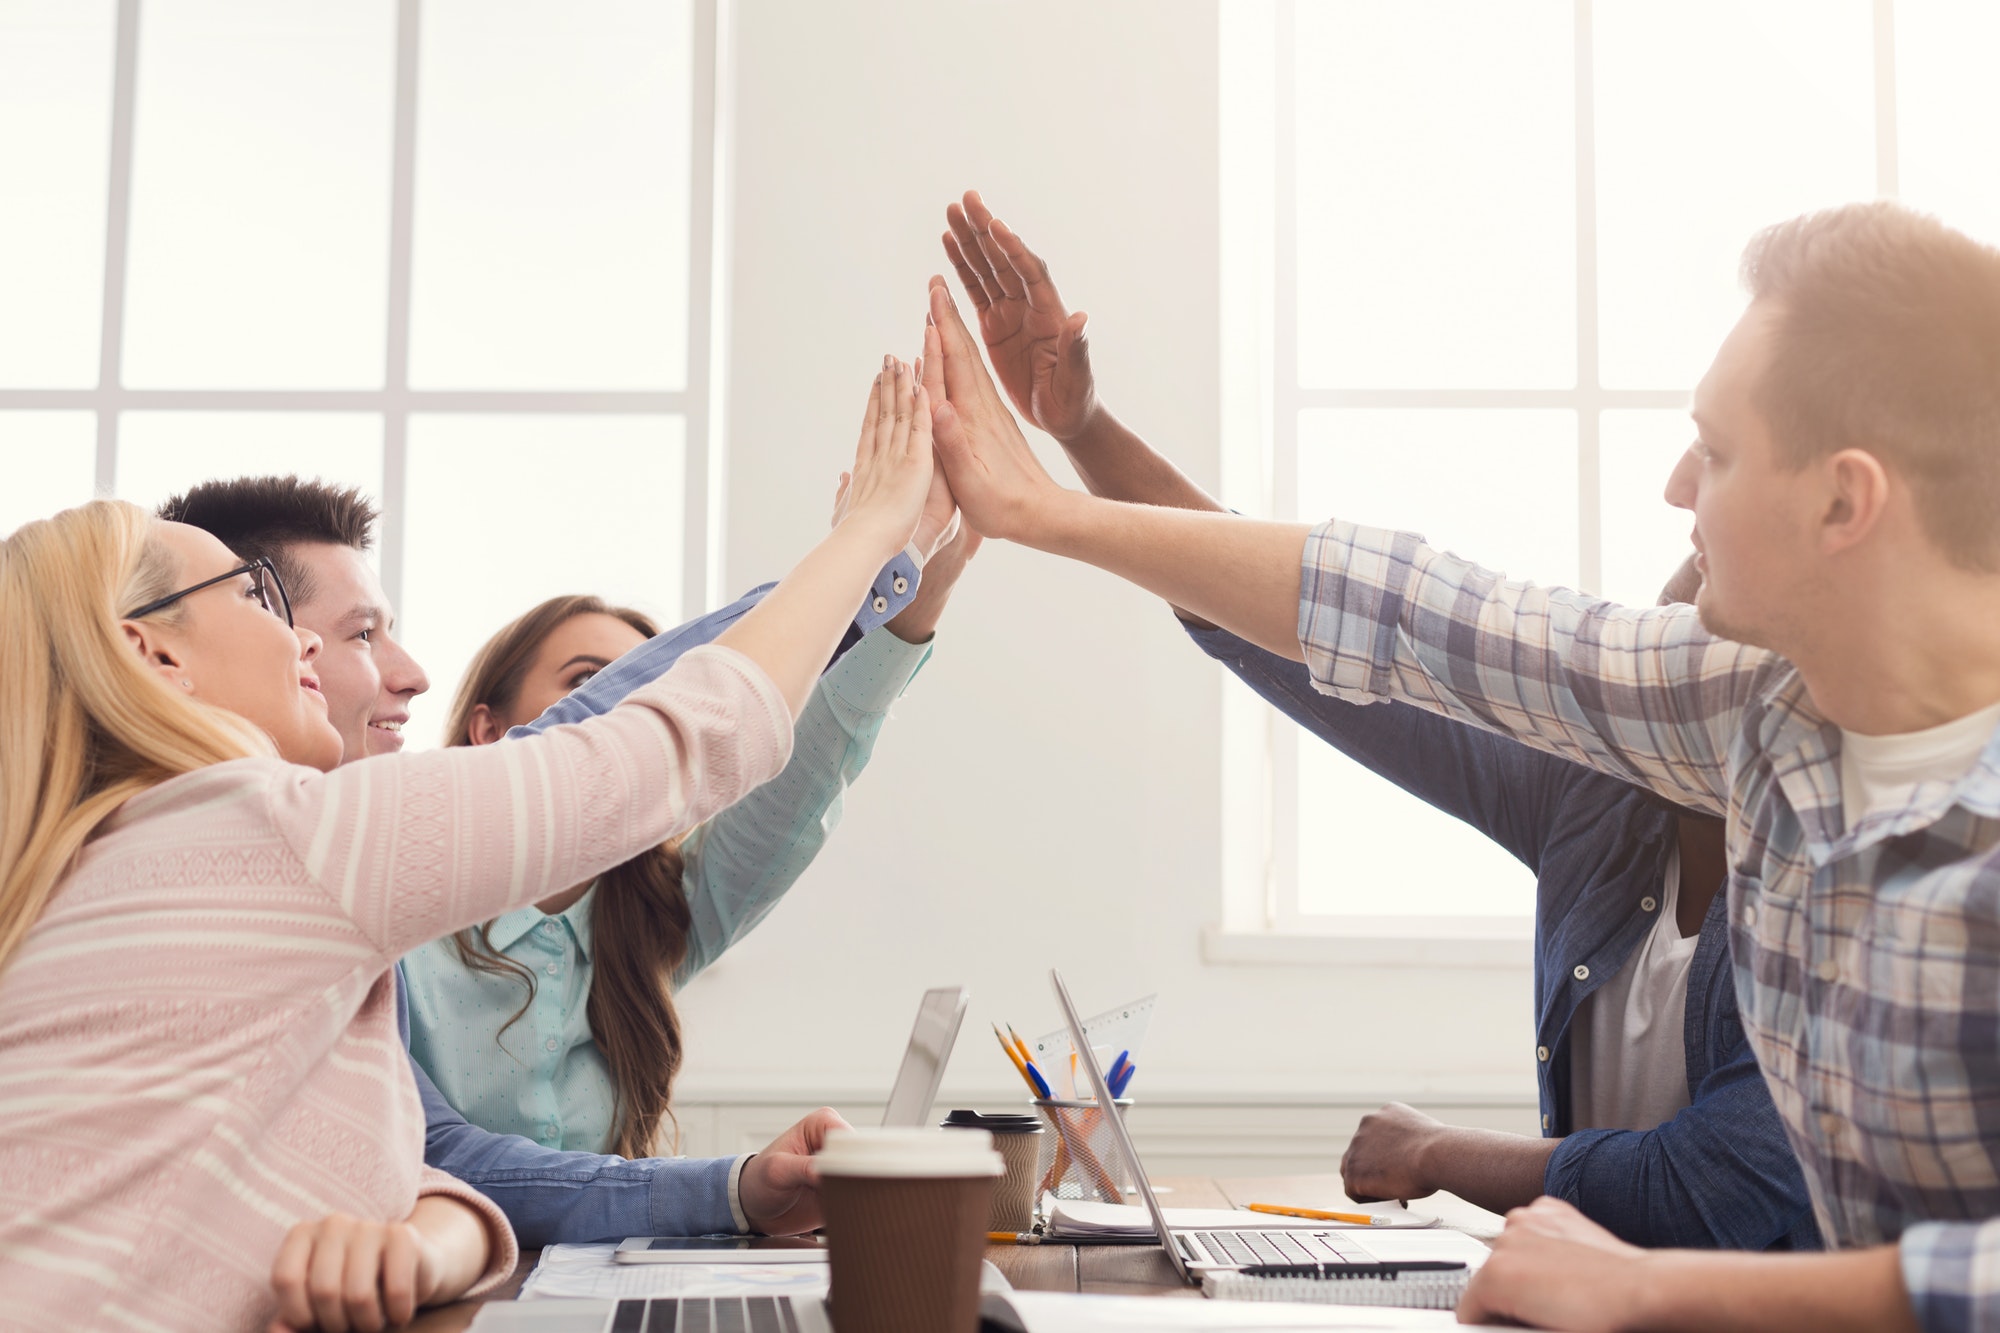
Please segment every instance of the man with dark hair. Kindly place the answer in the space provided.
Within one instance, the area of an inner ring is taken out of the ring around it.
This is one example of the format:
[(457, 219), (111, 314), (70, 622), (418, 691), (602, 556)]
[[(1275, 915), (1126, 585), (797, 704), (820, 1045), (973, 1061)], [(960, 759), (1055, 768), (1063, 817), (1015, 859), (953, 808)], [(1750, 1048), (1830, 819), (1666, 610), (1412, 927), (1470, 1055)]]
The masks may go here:
[(203, 483), (159, 506), (160, 517), (207, 530), (245, 559), (271, 558), (288, 592), (296, 620), (319, 633), (324, 643), (316, 663), (332, 724), (340, 734), (348, 760), (400, 751), (411, 701), (430, 687), (425, 672), (394, 638), (394, 615), (376, 572), (365, 556), (372, 546), (377, 509), (359, 490), (292, 476), (264, 476)]
[[(482, 1190), (506, 1212), (523, 1247), (616, 1239), (632, 1235), (809, 1230), (819, 1222), (809, 1160), (828, 1130), (845, 1125), (836, 1113), (822, 1107), (750, 1158), (639, 1159), (547, 1148), (524, 1137), (493, 1133), (466, 1122), (413, 1058), (410, 1065), (426, 1114), (426, 1162)], [(343, 763), (400, 749), (409, 702), (429, 687), (421, 667), (390, 637), (395, 615), (365, 554), (372, 542), (377, 510), (360, 492), (298, 477), (254, 477), (205, 483), (161, 505), (161, 516), (206, 529), (247, 559), (270, 557), (284, 580), (297, 624), (320, 635), (324, 645), (316, 664), (329, 711), (346, 747)], [(958, 538), (949, 491), (939, 483), (914, 541), (882, 571), (839, 650), (904, 613), (931, 617), (977, 538)], [(752, 608), (775, 584), (765, 584), (723, 609), (662, 633), (614, 662), (522, 731), (538, 730), (607, 711), (637, 687), (657, 678), (691, 648), (710, 641)], [(410, 1041), (404, 978), (397, 967), (397, 1002), (405, 1046)], [(935, 554), (934, 580), (925, 584), (922, 563)]]
[[(1693, 395), (1694, 442), (1667, 482), (1667, 500), (1692, 512), (1701, 583), (1695, 607), (1627, 608), (1567, 590), (1511, 581), (1409, 534), (1338, 520), (1306, 525), (1111, 501), (1059, 487), (1040, 466), (991, 382), (941, 279), (931, 293), (949, 400), (934, 409), (936, 448), (967, 520), (983, 533), (1091, 562), (1305, 669), (1315, 691), (1358, 703), (1392, 701), (1468, 722), (1648, 788), (1672, 803), (1727, 817), (1727, 923), (1741, 1019), (1806, 1182), (1828, 1255), (1775, 1255), (1638, 1249), (1547, 1197), (1514, 1212), (1459, 1313), (1569, 1329), (1960, 1330), (2000, 1328), (2000, 676), (2000, 251), (1892, 204), (1834, 209), (1779, 226), (1753, 242), (1746, 267), (1753, 298)], [(1034, 369), (1039, 380), (1069, 372), (1082, 326), (1072, 315)], [(1047, 271), (1030, 262), (1003, 275), (1009, 290), (1046, 299)]]

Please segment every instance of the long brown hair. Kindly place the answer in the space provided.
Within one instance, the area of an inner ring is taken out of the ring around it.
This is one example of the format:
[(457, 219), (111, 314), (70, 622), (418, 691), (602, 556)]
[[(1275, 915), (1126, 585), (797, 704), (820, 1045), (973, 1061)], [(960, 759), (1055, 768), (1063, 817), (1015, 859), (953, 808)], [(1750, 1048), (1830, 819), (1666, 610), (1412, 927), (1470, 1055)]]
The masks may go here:
[[(640, 854), (600, 876), (591, 901), (593, 977), (585, 1015), (616, 1085), (611, 1150), (625, 1157), (657, 1156), (663, 1123), (679, 1134), (671, 1109), (671, 1087), (683, 1057), (681, 1031), (672, 991), (672, 977), (687, 954), (691, 915), (683, 885), (684, 862), (677, 843), (667, 843)], [(445, 744), (470, 745), (472, 712), (480, 704), (501, 715), (512, 709), (540, 647), (561, 626), (581, 614), (613, 615), (650, 639), (659, 632), (653, 620), (636, 611), (612, 606), (593, 596), (573, 595), (545, 600), (499, 631), (477, 652), (453, 703)], [(453, 935), (453, 944), (464, 964), (477, 971), (515, 977), (527, 991), (521, 1006), (499, 1030), (502, 1034), (525, 1014), (537, 989), (534, 971), (493, 948), (489, 923)]]

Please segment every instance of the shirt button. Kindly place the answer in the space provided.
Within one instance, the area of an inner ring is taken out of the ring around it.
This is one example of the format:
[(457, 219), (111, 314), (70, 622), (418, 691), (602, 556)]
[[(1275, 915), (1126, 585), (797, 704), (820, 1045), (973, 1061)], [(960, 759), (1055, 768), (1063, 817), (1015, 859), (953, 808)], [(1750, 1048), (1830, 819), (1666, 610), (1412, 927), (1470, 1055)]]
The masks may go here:
[(545, 1041), (545, 1049), (551, 1052), (557, 1051), (559, 1047), (559, 1041), (555, 1038), (551, 1037)]
[(1572, 974), (1575, 979), (1580, 982), (1588, 979), (1590, 975), (1590, 970), (1586, 965), (1580, 964), (1573, 968)]
[(1837, 963), (1829, 958), (1820, 961), (1815, 968), (1815, 974), (1821, 981), (1830, 983), (1835, 981), (1840, 973)]
[(892, 585), (894, 592), (899, 596), (904, 594), (908, 591), (909, 585), (907, 578), (899, 575), (894, 578)]
[(1838, 1139), (1842, 1130), (1842, 1123), (1840, 1117), (1833, 1113), (1825, 1113), (1820, 1118), (1820, 1125), (1824, 1136), (1829, 1140)]
[(547, 975), (554, 977), (559, 975), (560, 969), (559, 964), (551, 961), (545, 968)]
[(1642, 898), (1640, 905), (1642, 912), (1650, 913), (1656, 910), (1658, 903), (1656, 898), (1652, 896), (1647, 896)]
[(1743, 925), (1747, 928), (1754, 927), (1757, 917), (1756, 907), (1752, 904), (1746, 904), (1742, 913)]
[(1544, 1131), (1549, 1131), (1552, 1127), (1552, 1117), (1546, 1113), (1541, 1116), (1541, 1126)]
[(1550, 1057), (1550, 1052), (1548, 1047), (1544, 1046), (1538, 1046), (1536, 1052), (1538, 1060), (1544, 1062), (1548, 1061)]
[(542, 923), (541, 928), (544, 933), (551, 935), (557, 934), (560, 930), (560, 925), (555, 920), (551, 919)]
[(878, 595), (873, 599), (872, 607), (875, 613), (880, 614), (886, 612), (888, 605), (887, 599), (882, 596)]

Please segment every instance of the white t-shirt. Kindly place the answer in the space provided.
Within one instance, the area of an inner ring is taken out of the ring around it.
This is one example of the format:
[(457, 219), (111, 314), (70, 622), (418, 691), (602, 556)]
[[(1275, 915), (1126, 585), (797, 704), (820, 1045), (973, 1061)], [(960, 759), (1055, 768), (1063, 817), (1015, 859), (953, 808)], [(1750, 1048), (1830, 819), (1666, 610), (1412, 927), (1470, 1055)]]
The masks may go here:
[(1842, 730), (1841, 776), (1844, 820), (1849, 830), (1870, 813), (1907, 806), (1921, 782), (1957, 782), (1973, 768), (2000, 722), (2000, 703), (1951, 722), (1917, 732), (1872, 737)]
[(1570, 1026), (1571, 1129), (1651, 1130), (1689, 1104), (1685, 1039), (1687, 975), (1700, 937), (1680, 935), (1676, 912), (1681, 877), (1678, 844), (1670, 850), (1655, 926), (1614, 977), (1582, 1002)]

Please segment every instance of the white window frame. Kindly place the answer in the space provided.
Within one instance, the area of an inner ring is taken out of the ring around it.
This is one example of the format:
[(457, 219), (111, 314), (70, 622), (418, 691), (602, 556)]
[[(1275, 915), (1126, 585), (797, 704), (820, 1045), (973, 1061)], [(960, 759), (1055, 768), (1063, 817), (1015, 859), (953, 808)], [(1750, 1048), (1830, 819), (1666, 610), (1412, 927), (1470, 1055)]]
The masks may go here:
[[(1224, 69), (1221, 148), (1224, 349), (1223, 498), (1236, 509), (1287, 518), (1297, 514), (1299, 414), (1311, 409), (1566, 409), (1577, 414), (1578, 571), (1583, 589), (1598, 588), (1602, 574), (1599, 451), (1601, 413), (1611, 409), (1685, 409), (1689, 390), (1609, 390), (1599, 380), (1598, 335), (1593, 0), (1574, 0), (1577, 383), (1571, 389), (1477, 390), (1330, 390), (1303, 387), (1298, 375), (1294, 28), (1297, 0), (1267, 0), (1263, 5), (1221, 6)], [(1299, 909), (1299, 758), (1301, 730), (1232, 680), (1224, 680), (1224, 887), (1221, 922), (1204, 937), (1204, 958), (1221, 963), (1323, 962), (1372, 966), (1517, 968), (1527, 965), (1531, 922), (1526, 916), (1366, 916), (1305, 913)], [(1872, 0), (1877, 195), (1891, 199), (1899, 193), (1893, 0)]]
[(726, 306), (721, 245), (726, 235), (723, 138), (718, 81), (725, 74), (730, 0), (692, 0), (690, 225), (687, 388), (677, 391), (422, 390), (410, 387), (408, 373), (418, 77), (422, 0), (397, 0), (386, 352), (382, 387), (345, 390), (132, 389), (121, 382), (133, 157), (136, 69), (143, 6), (141, 0), (117, 0), (98, 382), (93, 388), (63, 390), (0, 387), (0, 414), (10, 410), (84, 410), (96, 418), (95, 490), (112, 495), (117, 475), (121, 414), (132, 411), (270, 412), (341, 412), (377, 415), (382, 424), (382, 476), (378, 541), (381, 581), (393, 605), (403, 604), (408, 427), (411, 414), (594, 414), (678, 416), (687, 422), (682, 606), (692, 613), (713, 603), (719, 586), (723, 481), (720, 408), (724, 401), (719, 312)]

